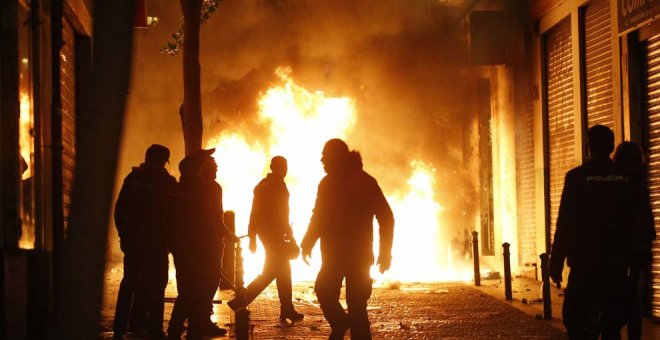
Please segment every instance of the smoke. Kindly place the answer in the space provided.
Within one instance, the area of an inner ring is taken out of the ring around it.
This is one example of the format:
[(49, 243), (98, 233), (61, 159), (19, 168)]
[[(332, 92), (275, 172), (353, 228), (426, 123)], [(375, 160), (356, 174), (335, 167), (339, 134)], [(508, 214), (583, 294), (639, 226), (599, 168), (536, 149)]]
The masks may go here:
[[(376, 176), (386, 192), (401, 190), (410, 174), (410, 161), (420, 158), (437, 168), (439, 200), (449, 214), (461, 214), (465, 202), (452, 206), (452, 200), (471, 200), (472, 185), (462, 173), (463, 153), (463, 132), (470, 109), (469, 89), (473, 79), (469, 72), (465, 23), (458, 15), (460, 8), (431, 0), (400, 1), (337, 0), (333, 1), (309, 0), (227, 0), (222, 2), (209, 21), (202, 25), (201, 44), (202, 100), (205, 140), (227, 130), (239, 130), (255, 139), (266, 139), (267, 129), (257, 123), (257, 98), (276, 82), (275, 69), (279, 66), (290, 66), (295, 81), (311, 91), (320, 90), (329, 95), (352, 97), (357, 105), (357, 123), (347, 143), (364, 155), (366, 170)], [(179, 1), (149, 1), (148, 15), (159, 17), (159, 24), (147, 30), (136, 30), (132, 87), (128, 104), (118, 179), (122, 178), (143, 159), (146, 148), (153, 143), (167, 145), (172, 151), (172, 165), (176, 165), (183, 156), (183, 140), (178, 112), (182, 99), (181, 55), (172, 57), (158, 53), (182, 22)], [(169, 167), (176, 174), (176, 166)]]

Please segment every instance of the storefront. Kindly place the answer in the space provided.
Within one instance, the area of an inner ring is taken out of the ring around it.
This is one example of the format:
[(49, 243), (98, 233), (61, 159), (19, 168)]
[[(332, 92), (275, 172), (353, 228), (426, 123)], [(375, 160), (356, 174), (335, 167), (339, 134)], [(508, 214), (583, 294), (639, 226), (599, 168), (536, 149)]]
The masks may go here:
[(2, 210), (0, 225), (0, 249), (2, 273), (0, 284), (5, 311), (0, 314), (0, 338), (46, 338), (53, 301), (53, 270), (59, 240), (65, 239), (66, 221), (75, 170), (76, 133), (78, 81), (83, 74), (84, 66), (91, 57), (89, 51), (91, 31), (91, 1), (77, 0), (52, 1), (28, 0), (3, 1), (0, 10), (2, 25), (0, 36), (2, 43), (0, 64), (2, 79), (0, 103), (2, 160), (0, 167), (2, 171)]

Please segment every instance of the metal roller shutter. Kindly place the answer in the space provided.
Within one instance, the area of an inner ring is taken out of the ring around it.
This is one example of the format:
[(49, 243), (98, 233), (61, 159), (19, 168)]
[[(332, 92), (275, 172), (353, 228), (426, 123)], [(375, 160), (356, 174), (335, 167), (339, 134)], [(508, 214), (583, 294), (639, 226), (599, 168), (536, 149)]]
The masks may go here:
[[(519, 253), (520, 263), (525, 264), (529, 264), (536, 263), (538, 258), (536, 247), (535, 186), (534, 152), (533, 131), (533, 109), (531, 100), (527, 100), (524, 104), (520, 105), (520, 114), (516, 119), (516, 156), (517, 204)], [(522, 92), (521, 98), (530, 98), (531, 94)], [(525, 91), (526, 88), (522, 88), (521, 91)]]
[(599, 124), (614, 128), (612, 83), (611, 25), (609, 0), (597, 0), (590, 3), (584, 10), (585, 80), (585, 89), (587, 124), (588, 127)]
[(75, 62), (75, 34), (73, 28), (67, 20), (63, 20), (63, 47), (60, 53), (60, 57), (62, 117), (62, 194), (64, 225), (65, 231), (68, 224), (70, 201), (72, 192), (75, 169), (76, 135), (76, 85)]
[[(647, 41), (646, 50), (646, 92), (647, 98), (648, 122), (646, 134), (648, 139), (647, 142), (649, 181), (648, 180), (656, 228), (656, 234), (660, 225), (660, 35), (656, 35)], [(660, 317), (660, 242), (656, 241), (653, 248), (653, 263), (652, 267), (653, 283), (653, 289), (652, 312), (655, 317)]]
[(547, 194), (550, 210), (550, 220), (549, 241), (552, 242), (556, 225), (558, 210), (566, 172), (575, 166), (575, 147), (573, 97), (573, 71), (572, 67), (570, 18), (565, 18), (547, 33), (545, 44), (547, 107), (547, 122), (549, 174), (549, 189)]

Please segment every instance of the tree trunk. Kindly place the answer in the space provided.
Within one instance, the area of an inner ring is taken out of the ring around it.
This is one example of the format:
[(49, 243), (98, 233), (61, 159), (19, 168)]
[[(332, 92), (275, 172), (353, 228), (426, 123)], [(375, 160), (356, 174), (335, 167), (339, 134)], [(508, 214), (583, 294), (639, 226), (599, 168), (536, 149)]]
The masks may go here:
[(129, 87), (131, 69), (133, 22), (136, 0), (95, 1), (93, 12), (93, 30), (94, 34), (92, 52), (93, 65), (88, 75), (82, 75), (89, 86), (89, 95), (81, 93), (81, 102), (78, 126), (78, 141), (76, 173), (67, 237), (64, 243), (61, 266), (57, 267), (58, 289), (56, 299), (55, 339), (97, 339), (99, 335), (100, 313), (102, 302), (108, 220), (111, 210), (119, 143), (123, 124), (124, 111)]
[(180, 110), (184, 138), (185, 150), (185, 154), (189, 155), (202, 148), (202, 135), (203, 127), (201, 103), (201, 93), (200, 74), (199, 53), (200, 45), (199, 41), (200, 29), (200, 17), (202, 0), (180, 0), (184, 19), (183, 73), (184, 83), (184, 89), (183, 104)]

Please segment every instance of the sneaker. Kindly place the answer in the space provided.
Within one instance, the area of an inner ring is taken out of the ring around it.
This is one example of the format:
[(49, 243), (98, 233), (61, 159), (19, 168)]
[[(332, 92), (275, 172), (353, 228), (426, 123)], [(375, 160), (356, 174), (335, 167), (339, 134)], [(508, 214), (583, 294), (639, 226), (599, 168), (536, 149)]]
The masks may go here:
[(293, 322), (301, 321), (304, 317), (303, 313), (299, 313), (294, 309), (290, 309), (292, 310), (285, 311), (281, 311), (279, 318), (280, 320), (284, 322), (288, 319)]
[(242, 308), (246, 307), (244, 303), (238, 299), (236, 298), (233, 299), (227, 302), (227, 305), (234, 311), (236, 311)]
[(214, 337), (223, 336), (227, 334), (227, 330), (218, 326), (214, 323), (210, 321), (205, 326), (203, 330), (203, 334), (205, 335)]
[(161, 330), (159, 331), (157, 331), (149, 332), (148, 337), (149, 340), (167, 340), (168, 338), (168, 336)]

